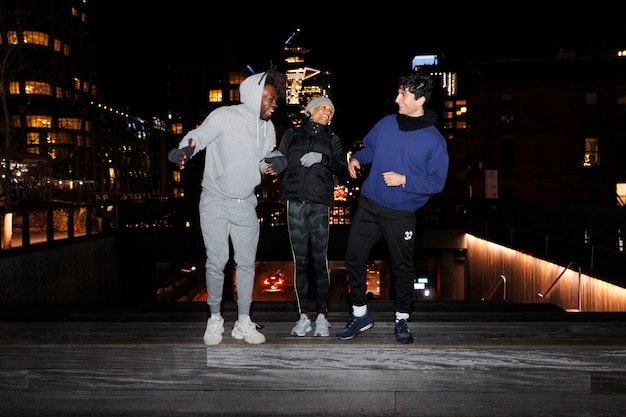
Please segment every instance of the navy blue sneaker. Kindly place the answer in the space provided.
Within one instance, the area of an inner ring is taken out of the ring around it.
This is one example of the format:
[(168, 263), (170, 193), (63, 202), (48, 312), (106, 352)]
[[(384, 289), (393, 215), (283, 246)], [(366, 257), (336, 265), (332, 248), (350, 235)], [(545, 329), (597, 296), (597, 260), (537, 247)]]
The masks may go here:
[(368, 311), (364, 316), (358, 317), (352, 314), (349, 321), (344, 329), (336, 333), (337, 337), (343, 340), (348, 340), (354, 338), (358, 334), (366, 331), (370, 329), (374, 326), (374, 321)]
[(395, 330), (394, 332), (396, 337), (396, 341), (399, 343), (406, 344), (413, 343), (413, 337), (408, 327), (406, 320), (402, 319), (395, 323)]

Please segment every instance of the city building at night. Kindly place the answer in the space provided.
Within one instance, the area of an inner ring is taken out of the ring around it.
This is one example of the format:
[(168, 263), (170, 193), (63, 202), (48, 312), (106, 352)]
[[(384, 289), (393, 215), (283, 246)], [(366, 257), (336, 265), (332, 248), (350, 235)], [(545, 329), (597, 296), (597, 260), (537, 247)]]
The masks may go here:
[(13, 207), (35, 199), (37, 203), (108, 201), (157, 198), (167, 195), (167, 188), (160, 172), (160, 160), (166, 124), (157, 118), (147, 119), (132, 115), (121, 105), (100, 99), (95, 76), (90, 2), (64, 0), (59, 2), (4, 2), (2, 25), (0, 29), (0, 48), (3, 52), (1, 89), (3, 146), (1, 155), (3, 186), (6, 204)]

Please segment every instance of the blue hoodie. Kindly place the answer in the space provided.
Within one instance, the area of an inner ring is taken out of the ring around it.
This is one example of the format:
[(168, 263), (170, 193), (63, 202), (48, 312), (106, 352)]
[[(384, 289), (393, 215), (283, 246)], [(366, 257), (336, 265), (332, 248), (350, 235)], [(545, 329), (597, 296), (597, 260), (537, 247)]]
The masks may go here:
[(189, 145), (189, 139), (195, 140), (196, 144), (192, 157), (202, 150), (206, 148), (205, 162), (202, 183), (202, 192), (219, 198), (248, 200), (257, 206), (255, 188), (261, 183), (262, 173), (267, 165), (264, 160), (274, 148), (276, 140), (275, 127), (271, 120), (260, 119), (260, 111), (266, 73), (258, 73), (246, 78), (239, 87), (241, 104), (223, 106), (212, 111), (199, 127), (188, 132), (181, 140), (178, 147), (182, 149)]
[[(358, 160), (361, 165), (371, 164), (371, 169), (363, 184), (361, 192), (364, 196), (390, 209), (410, 211), (415, 211), (424, 205), (431, 196), (442, 191), (447, 177), (449, 161), (446, 141), (434, 125), (437, 116), (431, 111), (427, 109), (423, 117), (415, 118), (404, 117), (404, 121), (410, 126), (406, 129), (399, 126), (399, 115), (388, 115), (381, 119), (368, 133), (363, 140), (364, 148), (355, 153), (352, 157)], [(390, 187), (385, 184), (382, 173), (392, 171), (406, 175), (406, 187)]]

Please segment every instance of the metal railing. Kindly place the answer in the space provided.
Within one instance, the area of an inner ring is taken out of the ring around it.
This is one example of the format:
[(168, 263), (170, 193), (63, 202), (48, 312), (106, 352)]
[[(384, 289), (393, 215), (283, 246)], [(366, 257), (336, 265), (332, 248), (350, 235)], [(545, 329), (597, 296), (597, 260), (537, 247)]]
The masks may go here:
[(506, 284), (507, 280), (505, 276), (502, 273), (500, 276), (500, 280), (496, 281), (489, 292), (485, 297), (482, 297), (482, 301), (485, 301), (490, 299), (494, 294), (499, 284), (502, 283), (503, 287), (503, 301), (506, 301)]
[(570, 262), (558, 276), (548, 288), (545, 292), (540, 292), (537, 294), (539, 298), (545, 298), (552, 290), (560, 279), (565, 273), (568, 270), (575, 265), (578, 270), (578, 302), (577, 311), (580, 312), (581, 310), (581, 280), (582, 270), (580, 266), (575, 262)]

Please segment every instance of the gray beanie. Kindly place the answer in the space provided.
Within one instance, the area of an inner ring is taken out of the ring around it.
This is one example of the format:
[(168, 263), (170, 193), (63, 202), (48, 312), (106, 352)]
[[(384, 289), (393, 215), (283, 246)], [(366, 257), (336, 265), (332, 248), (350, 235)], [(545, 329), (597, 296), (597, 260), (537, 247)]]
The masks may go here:
[(310, 116), (313, 110), (317, 107), (321, 105), (326, 103), (330, 105), (332, 108), (333, 114), (334, 116), (335, 110), (335, 109), (334, 105), (331, 100), (327, 97), (317, 97), (310, 101), (307, 105), (305, 109), (305, 115)]

